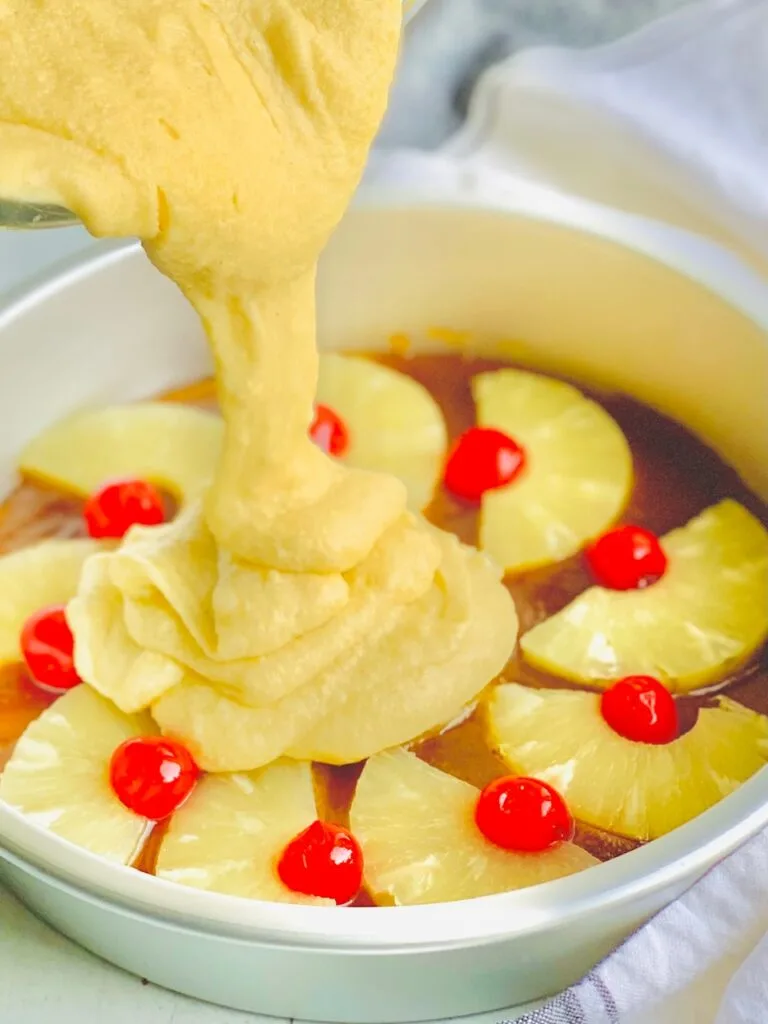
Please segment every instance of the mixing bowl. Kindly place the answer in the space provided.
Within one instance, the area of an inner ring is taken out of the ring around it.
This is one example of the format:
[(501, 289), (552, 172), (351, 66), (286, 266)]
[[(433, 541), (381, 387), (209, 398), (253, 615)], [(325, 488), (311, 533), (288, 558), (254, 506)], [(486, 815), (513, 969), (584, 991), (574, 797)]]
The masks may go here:
[[(447, 187), (405, 194), (369, 189), (347, 217), (323, 261), (319, 284), (320, 342), (325, 348), (385, 349), (393, 332), (408, 333), (416, 350), (456, 345), (562, 371), (591, 384), (624, 390), (693, 427), (725, 455), (754, 488), (768, 494), (768, 417), (764, 388), (768, 366), (768, 286), (737, 259), (696, 237), (518, 184), (495, 197)], [(343, 910), (251, 902), (177, 886), (101, 860), (32, 825), (0, 805), (0, 877), (32, 910), (89, 950), (153, 982), (217, 1003), (273, 1015), (365, 1024), (455, 1016), (522, 1003), (564, 988), (710, 867), (768, 822), (768, 775), (763, 771), (716, 807), (662, 839), (582, 874), (531, 889), (462, 903), (417, 907)], [(211, 372), (200, 326), (176, 289), (152, 269), (138, 246), (128, 245), (102, 249), (19, 296), (0, 315), (0, 398), (5, 424), (0, 441), (0, 486), (12, 486), (14, 457), (27, 439), (78, 406), (147, 397)]]

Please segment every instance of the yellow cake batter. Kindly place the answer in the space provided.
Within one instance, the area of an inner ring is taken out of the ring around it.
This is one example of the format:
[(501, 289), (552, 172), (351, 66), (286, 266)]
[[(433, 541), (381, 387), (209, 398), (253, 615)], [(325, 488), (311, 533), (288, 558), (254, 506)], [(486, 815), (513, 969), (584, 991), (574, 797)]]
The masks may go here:
[(161, 728), (186, 742), (203, 768), (212, 771), (253, 769), (282, 754), (334, 762), (353, 761), (418, 735), (453, 717), (505, 665), (516, 635), (515, 610), (498, 572), (483, 556), (407, 513), (405, 487), (392, 477), (350, 469), (326, 456), (308, 440), (317, 376), (314, 294), (317, 258), (353, 193), (384, 110), (397, 52), (402, 0), (18, 0), (0, 0), (0, 195), (62, 204), (75, 211), (95, 236), (140, 236), (151, 261), (180, 287), (203, 321), (213, 352), (226, 435), (218, 473), (205, 501), (165, 527), (133, 530), (117, 552), (93, 556), (69, 610), (80, 676), (126, 711), (148, 707)]

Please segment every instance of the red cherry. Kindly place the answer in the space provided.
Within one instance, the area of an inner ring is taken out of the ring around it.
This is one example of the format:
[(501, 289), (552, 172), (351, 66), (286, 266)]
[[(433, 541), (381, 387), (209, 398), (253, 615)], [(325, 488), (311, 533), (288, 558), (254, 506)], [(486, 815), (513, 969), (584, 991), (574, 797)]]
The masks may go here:
[(586, 549), (586, 559), (591, 572), (598, 583), (605, 587), (616, 590), (644, 589), (657, 581), (666, 573), (667, 558), (656, 536), (650, 531), (636, 525), (624, 525), (606, 532)]
[(153, 485), (143, 480), (126, 479), (108, 483), (92, 495), (85, 504), (83, 512), (89, 536), (96, 538), (122, 538), (134, 524), (147, 526), (159, 525), (165, 521), (165, 512), (161, 495)]
[(352, 834), (342, 827), (317, 820), (288, 843), (279, 860), (277, 868), (280, 879), (292, 891), (312, 896), (331, 899), (341, 905), (351, 902), (358, 894), (362, 884), (363, 872), (363, 856), (360, 846)]
[(494, 780), (480, 793), (475, 810), (475, 820), (479, 829), (488, 840), (503, 849), (521, 852), (539, 852), (572, 838), (574, 833), (574, 822), (562, 797), (551, 785), (534, 778), (508, 776)]
[(338, 457), (345, 454), (349, 445), (349, 437), (347, 428), (343, 420), (329, 407), (320, 404), (316, 406), (314, 419), (310, 429), (310, 436), (313, 442), (327, 454)]
[(473, 427), (460, 436), (449, 453), (444, 475), (444, 487), (455, 497), (468, 503), (479, 503), (485, 491), (503, 487), (511, 483), (523, 469), (526, 459), (524, 449), (505, 433), (491, 428)]
[(130, 738), (115, 749), (111, 759), (109, 773), (111, 786), (118, 799), (130, 810), (142, 817), (157, 821), (173, 813), (186, 799), (195, 787), (200, 771), (189, 751), (180, 742), (160, 736)]
[(34, 681), (43, 688), (57, 692), (65, 692), (82, 682), (75, 669), (73, 656), (74, 638), (66, 620), (64, 605), (58, 605), (41, 609), (26, 620), (22, 629), (20, 643), (23, 658)]
[(629, 676), (615, 683), (601, 695), (601, 713), (607, 724), (617, 733), (628, 740), (649, 744), (665, 744), (674, 740), (679, 732), (677, 706), (671, 694), (657, 679), (647, 676)]

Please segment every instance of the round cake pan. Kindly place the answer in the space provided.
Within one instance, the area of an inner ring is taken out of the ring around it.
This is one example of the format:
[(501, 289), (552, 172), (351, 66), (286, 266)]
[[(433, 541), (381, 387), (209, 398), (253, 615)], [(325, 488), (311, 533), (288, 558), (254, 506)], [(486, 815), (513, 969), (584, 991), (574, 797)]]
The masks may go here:
[[(323, 348), (386, 350), (393, 335), (405, 335), (413, 351), (455, 350), (497, 355), (631, 394), (695, 428), (759, 491), (768, 494), (768, 423), (764, 387), (768, 372), (768, 287), (737, 259), (691, 235), (521, 186), (493, 198), (445, 188), (427, 193), (367, 191), (348, 215), (323, 261), (319, 282), (319, 339)], [(32, 910), (87, 949), (158, 984), (216, 1003), (271, 1015), (360, 1024), (435, 1019), (521, 1004), (564, 988), (729, 852), (768, 823), (768, 775), (763, 771), (710, 811), (660, 840), (582, 874), (531, 889), (468, 902), (409, 908), (331, 909), (253, 902), (185, 888), (102, 861), (42, 830), (0, 804), (0, 877)], [(196, 380), (212, 370), (200, 326), (177, 290), (152, 269), (138, 245), (108, 246), (20, 294), (0, 313), (1, 395), (5, 423), (0, 442), (0, 487), (11, 488), (19, 447), (47, 425), (80, 406), (142, 398)]]

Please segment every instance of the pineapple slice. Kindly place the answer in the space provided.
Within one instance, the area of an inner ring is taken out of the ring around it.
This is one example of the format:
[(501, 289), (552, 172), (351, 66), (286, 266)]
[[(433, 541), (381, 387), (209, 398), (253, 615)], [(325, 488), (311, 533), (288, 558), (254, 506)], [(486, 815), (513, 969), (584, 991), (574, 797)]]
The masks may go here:
[(349, 445), (343, 459), (354, 467), (393, 474), (406, 485), (410, 506), (417, 511), (429, 504), (441, 472), (447, 444), (446, 426), (439, 407), (426, 389), (407, 375), (363, 358), (324, 353), (320, 358), (317, 402), (335, 411), (343, 420), (348, 430)]
[(134, 860), (148, 829), (148, 822), (123, 806), (111, 789), (108, 774), (111, 755), (122, 742), (135, 736), (156, 734), (157, 730), (148, 715), (126, 715), (84, 683), (61, 697), (26, 729), (0, 777), (0, 798), (34, 823), (112, 862), (128, 864)]
[(69, 601), (76, 593), (82, 567), (86, 559), (101, 548), (97, 542), (83, 539), (65, 540), (51, 539), (0, 557), (0, 664), (21, 660), (19, 641), (22, 628), (28, 617), (45, 606), (63, 604)]
[(223, 438), (223, 423), (217, 415), (176, 403), (146, 402), (79, 412), (57, 423), (31, 441), (21, 453), (20, 468), (24, 474), (83, 496), (91, 494), (109, 480), (128, 477), (145, 479), (168, 490), (183, 504), (198, 494), (212, 478)]
[(276, 864), (287, 843), (317, 819), (310, 764), (281, 760), (255, 772), (204, 776), (187, 801), (173, 816), (159, 852), (156, 876), (192, 887), (254, 899), (270, 901), (335, 905), (333, 901), (306, 896), (288, 889), (277, 875)]
[(669, 563), (664, 577), (647, 589), (621, 592), (592, 586), (561, 611), (532, 629), (520, 639), (524, 657), (538, 668), (571, 680), (605, 688), (611, 681), (634, 673), (657, 677), (674, 692), (686, 692), (721, 678), (751, 655), (768, 636), (768, 533), (761, 523), (734, 500), (724, 500), (661, 539)]
[(511, 368), (477, 375), (472, 383), (479, 425), (500, 429), (524, 448), (527, 462), (521, 474), (509, 486), (486, 492), (482, 500), (479, 535), (481, 547), (508, 572), (514, 573), (567, 559), (616, 520), (628, 500), (633, 481), (632, 453), (621, 429), (605, 410), (569, 384), (528, 372)]
[(716, 707), (701, 708), (695, 727), (669, 744), (655, 745), (629, 741), (612, 730), (601, 715), (599, 694), (566, 690), (535, 690), (514, 683), (498, 686), (488, 698), (488, 720), (492, 743), (512, 771), (541, 778), (559, 790), (578, 819), (605, 830), (645, 841), (665, 834), (717, 803), (768, 762), (768, 719), (727, 698), (719, 698)]
[(376, 755), (368, 761), (360, 779), (350, 813), (351, 829), (361, 845), (365, 862), (365, 881), (377, 902), (407, 905), (461, 900), (513, 890), (569, 875), (599, 862), (589, 854), (570, 842), (537, 854), (512, 853), (487, 842), (474, 823), (474, 809), (480, 790), (423, 762), (400, 748)]

